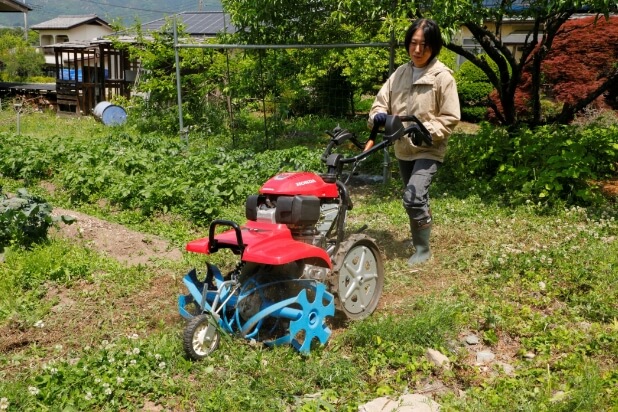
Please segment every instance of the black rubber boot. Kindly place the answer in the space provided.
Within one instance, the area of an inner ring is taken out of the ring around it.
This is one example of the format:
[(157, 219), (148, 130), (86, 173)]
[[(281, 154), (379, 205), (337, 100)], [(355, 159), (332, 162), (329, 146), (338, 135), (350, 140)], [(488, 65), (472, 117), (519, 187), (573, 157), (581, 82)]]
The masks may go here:
[(431, 222), (423, 225), (418, 225), (416, 224), (412, 225), (412, 242), (416, 252), (408, 259), (408, 266), (414, 266), (422, 263), (426, 261), (431, 257), (430, 244), (429, 242), (431, 230)]

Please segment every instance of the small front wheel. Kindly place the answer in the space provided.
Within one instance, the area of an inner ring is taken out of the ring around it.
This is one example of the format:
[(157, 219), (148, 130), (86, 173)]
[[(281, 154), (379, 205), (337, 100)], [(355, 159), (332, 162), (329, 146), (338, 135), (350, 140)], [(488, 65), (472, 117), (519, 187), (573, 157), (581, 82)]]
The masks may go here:
[(190, 358), (194, 360), (200, 360), (208, 356), (218, 348), (220, 337), (218, 326), (212, 315), (208, 313), (204, 313), (191, 319), (188, 323), (183, 334), (183, 346), (185, 351)]

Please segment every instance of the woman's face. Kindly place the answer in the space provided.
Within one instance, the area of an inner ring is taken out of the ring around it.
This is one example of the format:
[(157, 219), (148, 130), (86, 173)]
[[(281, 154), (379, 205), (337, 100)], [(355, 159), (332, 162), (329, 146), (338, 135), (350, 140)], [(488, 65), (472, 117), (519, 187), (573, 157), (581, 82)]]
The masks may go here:
[(411, 40), (408, 51), (411, 58), (413, 62), (415, 67), (421, 68), (427, 65), (431, 56), (432, 51), (430, 47), (425, 44), (424, 34), (421, 28), (418, 28), (414, 33)]

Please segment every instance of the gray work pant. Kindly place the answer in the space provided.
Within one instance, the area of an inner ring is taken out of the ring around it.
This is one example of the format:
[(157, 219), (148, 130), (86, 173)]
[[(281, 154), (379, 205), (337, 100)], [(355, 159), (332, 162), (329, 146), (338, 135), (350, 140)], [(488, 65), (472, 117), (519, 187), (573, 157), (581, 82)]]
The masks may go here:
[(430, 218), (429, 201), (429, 187), (441, 163), (435, 160), (425, 159), (420, 159), (413, 161), (398, 160), (400, 172), (405, 187), (403, 195), (403, 205), (410, 218), (411, 222), (414, 221), (418, 222), (425, 221)]

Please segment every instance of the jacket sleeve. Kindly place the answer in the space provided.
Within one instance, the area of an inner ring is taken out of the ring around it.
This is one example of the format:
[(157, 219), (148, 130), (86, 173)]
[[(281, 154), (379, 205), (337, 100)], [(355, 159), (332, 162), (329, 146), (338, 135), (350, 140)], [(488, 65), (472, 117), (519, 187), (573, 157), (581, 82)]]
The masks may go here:
[(370, 129), (373, 127), (373, 117), (378, 113), (385, 113), (389, 114), (390, 100), (390, 86), (391, 78), (389, 78), (382, 86), (375, 98), (369, 113), (368, 123), (367, 124)]
[(433, 138), (434, 142), (438, 142), (448, 138), (459, 121), (461, 117), (459, 100), (456, 83), (452, 75), (448, 72), (443, 72), (438, 75), (436, 86), (437, 87), (436, 96), (436, 107), (437, 111), (436, 116), (432, 118), (429, 122), (424, 123)]

